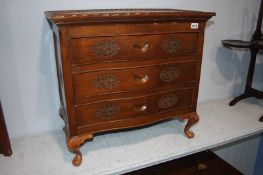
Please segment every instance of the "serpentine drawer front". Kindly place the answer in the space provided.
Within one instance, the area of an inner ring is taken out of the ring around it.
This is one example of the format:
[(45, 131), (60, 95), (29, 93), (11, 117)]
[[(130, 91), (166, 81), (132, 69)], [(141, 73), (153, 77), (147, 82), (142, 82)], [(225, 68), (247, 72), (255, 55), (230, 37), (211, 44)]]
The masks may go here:
[(148, 94), (144, 96), (133, 97), (131, 98), (112, 99), (97, 103), (94, 103), (76, 107), (77, 122), (80, 127), (86, 124), (99, 123), (110, 121), (121, 120), (127, 118), (133, 118), (139, 116), (146, 116), (150, 118), (148, 115), (155, 113), (162, 112), (179, 108), (190, 107), (192, 106), (192, 102), (193, 92), (194, 88), (190, 88), (188, 89), (184, 89), (174, 90), (166, 92), (159, 92), (152, 94)]
[(59, 112), (60, 116), (65, 122), (64, 130), (66, 135), (68, 148), (76, 155), (72, 162), (75, 166), (79, 166), (83, 160), (79, 147), (87, 140), (92, 139), (94, 133), (146, 125), (174, 118), (176, 117), (187, 121), (184, 131), (188, 138), (192, 138), (195, 134), (188, 129), (199, 120), (196, 109), (202, 57), (205, 24), (208, 19), (215, 15), (215, 13), (205, 12), (176, 10), (172, 9), (127, 9), (123, 10), (94, 10), (50, 11), (44, 12), (53, 31), (56, 59), (57, 73), (61, 106)]
[(75, 94), (76, 98), (82, 97), (89, 96), (99, 95), (109, 93), (116, 93), (120, 92), (131, 91), (154, 88), (162, 86), (174, 86), (188, 82), (194, 82), (196, 79), (195, 75), (198, 67), (197, 61), (193, 61), (189, 62), (179, 62), (171, 64), (165, 64), (132, 68), (124, 68), (109, 70), (100, 71), (96, 71), (88, 73), (74, 74), (74, 80)]
[(116, 36), (112, 37), (110, 36), (92, 37), (74, 38), (70, 39), (72, 65), (87, 64), (98, 63), (102, 62), (121, 61), (135, 60), (156, 59), (160, 59), (164, 57), (168, 57), (176, 55), (185, 55), (196, 54), (197, 48), (198, 33), (192, 33), (182, 33), (164, 34), (160, 35), (156, 34), (142, 35), (132, 35)]

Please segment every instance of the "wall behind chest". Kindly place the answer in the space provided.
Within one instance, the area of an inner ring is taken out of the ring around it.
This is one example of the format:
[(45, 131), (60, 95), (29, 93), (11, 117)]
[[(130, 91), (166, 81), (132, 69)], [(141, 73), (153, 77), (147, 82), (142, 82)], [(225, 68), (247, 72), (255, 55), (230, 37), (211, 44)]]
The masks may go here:
[[(221, 47), (220, 40), (229, 38), (242, 39), (249, 39), (255, 26), (256, 22), (259, 0), (234, 0), (230, 1), (226, 0), (201, 0), (197, 1), (187, 0), (176, 0), (172, 1), (154, 0), (76, 0), (72, 1), (66, 0), (26, 0), (22, 1), (16, 0), (2, 0), (0, 8), (0, 47), (1, 51), (0, 78), (0, 95), (7, 122), (7, 126), (11, 137), (15, 137), (33, 135), (54, 130), (61, 129), (63, 124), (58, 116), (57, 111), (59, 107), (59, 103), (53, 46), (52, 41), (52, 34), (43, 13), (46, 10), (77, 9), (123, 8), (169, 8), (211, 11), (217, 12), (217, 16), (210, 21), (207, 26), (206, 32), (199, 98), (199, 102), (213, 99), (224, 98), (241, 93), (247, 68), (248, 59), (243, 59), (250, 54), (247, 52), (232, 52)], [(262, 78), (258, 75), (263, 73), (256, 69), (256, 87), (262, 87)], [(262, 64), (258, 64), (262, 71)]]

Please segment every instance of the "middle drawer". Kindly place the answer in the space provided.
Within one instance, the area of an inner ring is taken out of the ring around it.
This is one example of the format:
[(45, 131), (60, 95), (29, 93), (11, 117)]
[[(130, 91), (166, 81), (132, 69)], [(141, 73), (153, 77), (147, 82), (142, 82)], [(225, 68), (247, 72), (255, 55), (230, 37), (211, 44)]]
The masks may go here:
[(168, 64), (146, 66), (144, 67), (131, 68), (127, 68), (108, 70), (77, 74), (74, 75), (74, 89), (76, 98), (86, 97), (105, 94), (114, 93), (126, 92), (140, 90), (150, 89), (159, 87), (172, 86), (178, 85), (187, 82), (195, 82), (196, 78), (197, 67), (198, 61), (189, 61), (185, 62), (180, 62)]

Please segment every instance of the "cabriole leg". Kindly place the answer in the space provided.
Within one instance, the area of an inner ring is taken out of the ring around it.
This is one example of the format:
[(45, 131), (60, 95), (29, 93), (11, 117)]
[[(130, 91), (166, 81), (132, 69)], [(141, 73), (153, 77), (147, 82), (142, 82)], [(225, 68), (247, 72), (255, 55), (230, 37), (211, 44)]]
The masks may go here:
[(184, 129), (184, 131), (185, 135), (189, 138), (193, 138), (194, 137), (194, 133), (193, 132), (189, 130), (193, 125), (199, 121), (199, 117), (197, 113), (192, 113), (184, 115), (183, 115), (179, 118), (183, 120), (188, 119), (187, 123)]
[(72, 153), (76, 154), (72, 161), (72, 164), (75, 166), (79, 166), (82, 162), (82, 155), (79, 149), (79, 148), (74, 150), (70, 148), (69, 148)]
[(75, 166), (79, 166), (82, 162), (82, 155), (80, 151), (80, 148), (81, 146), (84, 142), (93, 138), (93, 135), (91, 134), (86, 134), (78, 136), (71, 136), (73, 137), (68, 136), (67, 132), (65, 131), (65, 127), (64, 129), (66, 135), (67, 141), (68, 150), (69, 149), (72, 153), (76, 154), (72, 161), (72, 164)]

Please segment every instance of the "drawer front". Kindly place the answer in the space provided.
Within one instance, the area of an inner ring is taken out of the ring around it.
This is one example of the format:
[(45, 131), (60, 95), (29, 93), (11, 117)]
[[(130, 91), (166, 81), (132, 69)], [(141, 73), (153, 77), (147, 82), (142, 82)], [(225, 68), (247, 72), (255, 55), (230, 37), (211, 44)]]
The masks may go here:
[(200, 22), (198, 28), (199, 29), (193, 29), (191, 26), (191, 22), (174, 22), (162, 23), (155, 22), (157, 23), (150, 23), (122, 24), (103, 24), (103, 26), (99, 24), (97, 26), (96, 24), (92, 25), (73, 26), (68, 28), (68, 35), (72, 38), (76, 38), (96, 36), (108, 36), (129, 35), (156, 34), (171, 33), (171, 32), (175, 33), (184, 32), (202, 32), (205, 26), (205, 23)]
[(185, 107), (192, 107), (193, 90), (194, 91), (193, 87), (188, 89), (174, 90), (161, 93), (158, 93), (149, 95), (130, 98), (124, 98), (116, 100), (111, 100), (98, 103), (94, 103), (75, 108), (76, 112), (78, 126), (89, 124), (99, 123), (104, 122), (121, 120), (127, 118), (131, 118), (141, 116), (151, 117), (146, 115), (148, 115), (156, 113), (163, 112)]
[(196, 73), (198, 65), (197, 61), (179, 62), (171, 64), (150, 66), (146, 67), (137, 68), (117, 69), (113, 70), (101, 71), (87, 73), (77, 74), (74, 75), (74, 81), (75, 97), (78, 98), (99, 95), (113, 93), (126, 92), (133, 91), (137, 90), (150, 89), (158, 87), (172, 86), (182, 84), (186, 82), (194, 82), (196, 78)]
[(157, 59), (161, 57), (169, 57), (177, 55), (189, 55), (197, 53), (197, 47), (198, 33), (175, 33), (173, 34), (165, 34), (159, 35), (155, 34), (145, 35), (121, 36), (111, 37), (92, 37), (74, 38), (70, 39), (71, 53), (71, 60), (73, 65), (84, 64), (88, 64), (105, 62), (120, 61), (136, 60), (149, 59)]

